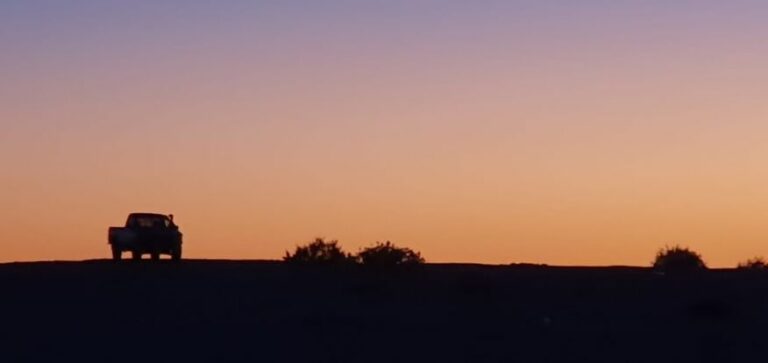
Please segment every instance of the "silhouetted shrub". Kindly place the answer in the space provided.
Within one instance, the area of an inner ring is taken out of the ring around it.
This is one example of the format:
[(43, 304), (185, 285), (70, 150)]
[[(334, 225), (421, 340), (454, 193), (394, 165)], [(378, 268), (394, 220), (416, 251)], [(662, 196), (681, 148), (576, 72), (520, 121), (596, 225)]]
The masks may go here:
[(677, 246), (672, 247), (666, 247), (658, 252), (653, 263), (653, 268), (663, 272), (682, 272), (706, 269), (706, 265), (699, 254), (687, 248)]
[(759, 270), (764, 270), (768, 269), (768, 264), (763, 257), (756, 257), (743, 262), (740, 262), (736, 268), (742, 269)]
[(346, 264), (355, 263), (355, 258), (342, 250), (337, 241), (331, 241), (327, 242), (322, 238), (317, 238), (306, 246), (297, 246), (295, 252), (291, 255), (287, 250), (283, 259), (285, 262), (301, 264), (341, 265)]
[(357, 255), (357, 260), (361, 263), (367, 266), (375, 266), (380, 267), (402, 265), (416, 265), (426, 262), (419, 253), (407, 248), (398, 247), (389, 241), (384, 242), (386, 243), (377, 242), (374, 246), (363, 249)]

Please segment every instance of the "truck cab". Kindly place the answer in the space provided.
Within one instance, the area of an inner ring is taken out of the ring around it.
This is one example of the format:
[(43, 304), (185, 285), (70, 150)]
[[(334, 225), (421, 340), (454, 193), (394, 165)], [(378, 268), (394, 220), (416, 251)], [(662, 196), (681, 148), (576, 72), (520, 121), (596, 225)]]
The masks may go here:
[(133, 260), (140, 260), (143, 254), (149, 254), (153, 260), (159, 259), (161, 254), (167, 254), (174, 260), (180, 260), (182, 252), (182, 234), (173, 219), (173, 215), (168, 215), (153, 213), (133, 213), (128, 216), (124, 227), (110, 227), (108, 233), (108, 241), (111, 247), (113, 260), (121, 260), (123, 252), (131, 251)]

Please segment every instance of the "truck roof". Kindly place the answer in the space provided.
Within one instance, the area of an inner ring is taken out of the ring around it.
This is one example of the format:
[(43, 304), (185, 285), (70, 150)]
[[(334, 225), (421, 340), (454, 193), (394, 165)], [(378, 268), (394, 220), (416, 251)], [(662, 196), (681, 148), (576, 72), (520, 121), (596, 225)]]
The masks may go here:
[(159, 217), (164, 218), (168, 218), (168, 215), (156, 213), (131, 213), (130, 215), (129, 213), (129, 218), (132, 217), (144, 217), (155, 218)]

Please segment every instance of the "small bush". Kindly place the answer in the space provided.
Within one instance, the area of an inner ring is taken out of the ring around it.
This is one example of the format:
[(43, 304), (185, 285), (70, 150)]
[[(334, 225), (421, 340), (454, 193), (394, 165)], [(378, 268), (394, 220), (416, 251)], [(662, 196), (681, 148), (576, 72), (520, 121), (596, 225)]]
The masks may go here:
[(343, 251), (336, 240), (327, 242), (322, 238), (317, 238), (306, 246), (297, 246), (295, 252), (291, 255), (287, 250), (283, 259), (285, 262), (302, 264), (337, 265), (347, 264), (355, 262), (355, 258), (351, 255)]
[(363, 249), (357, 255), (357, 260), (364, 265), (382, 267), (386, 266), (407, 265), (416, 265), (426, 262), (419, 253), (407, 248), (398, 247), (389, 241), (384, 243), (378, 242), (373, 246)]
[(706, 269), (706, 265), (699, 254), (687, 248), (677, 246), (672, 247), (666, 247), (658, 252), (653, 263), (653, 268), (663, 272), (680, 272), (701, 270), (702, 269)]
[(738, 269), (761, 270), (768, 269), (768, 264), (763, 257), (756, 257), (740, 263), (739, 263), (737, 267)]

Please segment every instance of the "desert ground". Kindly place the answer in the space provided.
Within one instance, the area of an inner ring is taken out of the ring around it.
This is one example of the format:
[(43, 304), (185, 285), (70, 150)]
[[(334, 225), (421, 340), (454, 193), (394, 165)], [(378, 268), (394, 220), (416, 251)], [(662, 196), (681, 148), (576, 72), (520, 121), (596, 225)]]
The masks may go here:
[(404, 269), (374, 270), (360, 266), (330, 267), (291, 266), (279, 262), (191, 260), (179, 262), (123, 261), (46, 262), (0, 264), (0, 350), (5, 362), (48, 361), (127, 362), (143, 361), (272, 362), (716, 362), (763, 361), (768, 351), (768, 274), (757, 271), (715, 270), (685, 275), (660, 275), (646, 268), (617, 267), (589, 268), (523, 265), (495, 266), (458, 264), (432, 264)]

